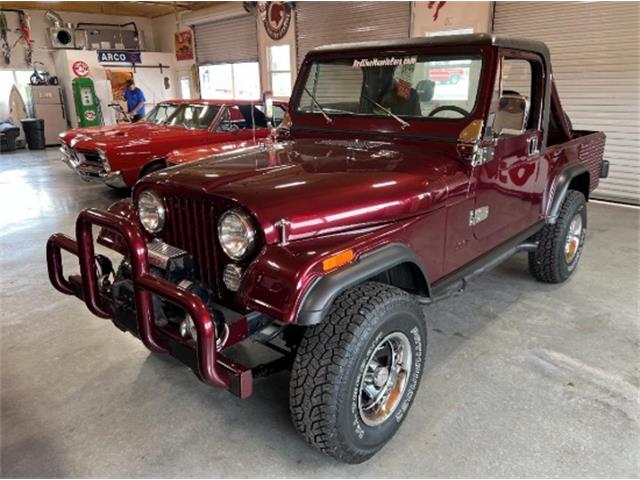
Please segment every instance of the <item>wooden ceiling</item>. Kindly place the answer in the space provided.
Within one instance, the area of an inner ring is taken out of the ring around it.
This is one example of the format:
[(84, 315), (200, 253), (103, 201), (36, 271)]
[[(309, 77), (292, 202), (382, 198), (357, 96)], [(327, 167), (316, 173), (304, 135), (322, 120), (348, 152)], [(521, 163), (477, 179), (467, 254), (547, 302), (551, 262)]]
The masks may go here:
[(1, 0), (0, 8), (8, 8), (28, 10), (46, 10), (50, 9), (59, 12), (70, 12), (91, 13), (124, 16), (133, 16), (153, 18), (179, 11), (197, 10), (223, 2), (209, 1), (106, 1), (101, 2), (93, 1), (8, 1)]

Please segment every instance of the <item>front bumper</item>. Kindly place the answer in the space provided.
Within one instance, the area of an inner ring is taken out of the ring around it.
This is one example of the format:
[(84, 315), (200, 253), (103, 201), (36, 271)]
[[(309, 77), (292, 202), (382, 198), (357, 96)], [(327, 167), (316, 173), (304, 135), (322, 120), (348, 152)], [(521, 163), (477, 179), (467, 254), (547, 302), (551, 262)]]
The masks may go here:
[(79, 175), (81, 179), (88, 182), (93, 181), (101, 181), (110, 186), (117, 188), (125, 188), (128, 186), (125, 181), (121, 171), (111, 171), (107, 161), (103, 162), (87, 161), (85, 156), (82, 152), (77, 152), (63, 144), (59, 149), (62, 155), (61, 160)]
[[(216, 347), (216, 328), (212, 314), (202, 300), (193, 293), (150, 273), (147, 248), (144, 237), (133, 222), (121, 216), (94, 209), (81, 211), (76, 223), (76, 240), (60, 233), (52, 234), (47, 243), (47, 263), (50, 282), (58, 291), (84, 300), (90, 311), (100, 317), (110, 319), (120, 328), (128, 330), (137, 335), (148, 349), (155, 352), (168, 353), (192, 368), (202, 381), (214, 387), (226, 389), (242, 398), (250, 396), (252, 392), (252, 370), (237, 363), (221, 354), (218, 349), (222, 350), (247, 338), (249, 330), (247, 316), (221, 308), (222, 311), (234, 314), (232, 318), (224, 318), (227, 329), (223, 344)], [(129, 319), (120, 317), (115, 321), (116, 308), (110, 294), (99, 286), (92, 230), (93, 225), (112, 230), (118, 233), (126, 242), (131, 265), (135, 309)], [(174, 331), (156, 325), (152, 295), (157, 295), (183, 309), (192, 318), (197, 334), (195, 340), (186, 340)], [(63, 274), (61, 255), (63, 249), (79, 258), (80, 274), (67, 277)]]

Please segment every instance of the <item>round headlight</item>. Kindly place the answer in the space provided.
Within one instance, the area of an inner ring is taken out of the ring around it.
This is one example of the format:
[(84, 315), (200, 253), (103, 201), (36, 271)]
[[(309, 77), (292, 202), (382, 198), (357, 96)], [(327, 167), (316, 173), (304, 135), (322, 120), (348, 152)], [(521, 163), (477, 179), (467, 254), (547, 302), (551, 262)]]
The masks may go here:
[(162, 199), (155, 191), (149, 190), (145, 190), (138, 196), (138, 216), (143, 227), (150, 233), (156, 233), (162, 230), (165, 222), (166, 212)]
[(251, 250), (253, 246), (255, 237), (255, 231), (251, 223), (250, 217), (246, 214), (238, 210), (230, 210), (222, 215), (219, 221), (218, 228), (219, 241), (225, 253), (231, 258), (235, 260), (239, 260), (245, 257)]

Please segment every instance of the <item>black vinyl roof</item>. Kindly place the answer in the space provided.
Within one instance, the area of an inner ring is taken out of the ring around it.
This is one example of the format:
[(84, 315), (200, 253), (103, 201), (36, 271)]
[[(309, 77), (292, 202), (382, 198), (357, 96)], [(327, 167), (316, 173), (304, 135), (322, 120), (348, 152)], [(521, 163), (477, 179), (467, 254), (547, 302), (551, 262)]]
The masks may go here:
[(436, 46), (461, 46), (468, 45), (473, 46), (477, 45), (492, 46), (532, 52), (540, 54), (548, 65), (550, 65), (548, 47), (542, 42), (534, 40), (507, 37), (482, 33), (475, 34), (453, 35), (411, 38), (395, 40), (359, 42), (354, 43), (332, 44), (318, 47), (310, 51), (309, 54), (322, 53), (345, 53), (360, 50), (378, 50)]

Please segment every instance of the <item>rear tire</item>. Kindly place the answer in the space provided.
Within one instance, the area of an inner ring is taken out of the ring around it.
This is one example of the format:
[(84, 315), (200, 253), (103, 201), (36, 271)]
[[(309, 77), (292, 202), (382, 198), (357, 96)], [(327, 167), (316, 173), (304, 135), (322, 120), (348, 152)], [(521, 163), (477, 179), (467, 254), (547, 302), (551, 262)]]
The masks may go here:
[(392, 438), (404, 419), (415, 395), (422, 375), (426, 346), (426, 324), (421, 307), (409, 294), (397, 288), (373, 282), (368, 282), (347, 290), (336, 299), (328, 315), (321, 324), (307, 328), (299, 345), (293, 367), (290, 385), (290, 410), (294, 425), (310, 444), (327, 454), (344, 462), (355, 464), (367, 460), (377, 452)]
[(568, 279), (576, 269), (580, 259), (586, 235), (587, 219), (586, 201), (583, 193), (573, 190), (569, 190), (561, 208), (560, 212), (555, 224), (548, 224), (538, 233), (538, 245), (536, 250), (529, 253), (529, 271), (537, 280), (547, 283), (561, 283)]

